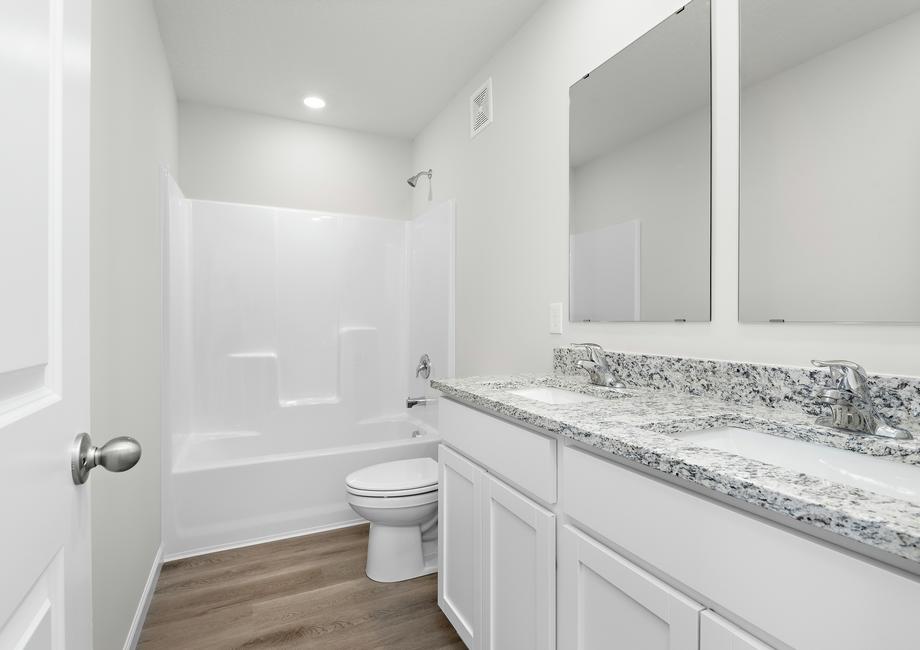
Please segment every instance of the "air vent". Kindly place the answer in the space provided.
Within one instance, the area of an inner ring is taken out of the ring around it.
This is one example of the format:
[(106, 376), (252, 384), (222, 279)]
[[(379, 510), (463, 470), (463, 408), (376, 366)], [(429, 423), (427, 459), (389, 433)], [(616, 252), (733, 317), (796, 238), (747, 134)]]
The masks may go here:
[(474, 92), (470, 99), (470, 117), (471, 139), (477, 135), (489, 125), (493, 122), (492, 81), (490, 77), (481, 87)]

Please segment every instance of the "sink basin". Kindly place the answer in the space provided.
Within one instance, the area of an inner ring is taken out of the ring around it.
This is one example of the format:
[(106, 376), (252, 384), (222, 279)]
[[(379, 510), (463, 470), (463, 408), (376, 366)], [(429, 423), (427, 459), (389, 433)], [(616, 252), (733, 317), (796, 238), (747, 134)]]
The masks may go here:
[(879, 494), (920, 504), (920, 467), (807, 442), (779, 437), (774, 435), (732, 427), (725, 427), (673, 434), (678, 438), (699, 446), (713, 448), (831, 481), (859, 488)]
[(507, 391), (511, 394), (523, 397), (548, 404), (570, 404), (597, 401), (599, 397), (584, 394), (568, 390), (551, 387), (529, 387), (520, 389)]

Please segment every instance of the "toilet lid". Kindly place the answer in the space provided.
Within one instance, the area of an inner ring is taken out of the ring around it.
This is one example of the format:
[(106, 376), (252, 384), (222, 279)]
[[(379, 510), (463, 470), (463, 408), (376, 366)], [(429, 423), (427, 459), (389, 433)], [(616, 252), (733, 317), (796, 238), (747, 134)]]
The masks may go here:
[(437, 485), (438, 464), (431, 458), (414, 458), (373, 465), (356, 471), (346, 476), (346, 484), (349, 488), (366, 492), (400, 492), (425, 488), (430, 488)]

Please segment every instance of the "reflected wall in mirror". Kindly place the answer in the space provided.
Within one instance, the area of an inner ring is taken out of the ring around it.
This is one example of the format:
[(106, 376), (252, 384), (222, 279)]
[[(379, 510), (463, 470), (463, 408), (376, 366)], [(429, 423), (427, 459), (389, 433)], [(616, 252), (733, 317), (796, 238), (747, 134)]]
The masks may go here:
[(708, 321), (710, 317), (710, 13), (708, 0), (693, 0), (570, 88), (570, 321)]
[(920, 0), (741, 0), (741, 6), (740, 311), (741, 321), (920, 322)]

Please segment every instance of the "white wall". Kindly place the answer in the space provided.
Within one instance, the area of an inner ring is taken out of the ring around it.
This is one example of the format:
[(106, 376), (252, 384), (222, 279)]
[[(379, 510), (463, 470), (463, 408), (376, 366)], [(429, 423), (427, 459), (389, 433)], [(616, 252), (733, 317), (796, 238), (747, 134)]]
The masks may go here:
[[(920, 375), (920, 327), (908, 326), (796, 325), (738, 324), (738, 72), (737, 3), (733, 0), (713, 0), (714, 114), (714, 176), (712, 324), (569, 324), (563, 337), (548, 335), (548, 304), (567, 300), (569, 175), (568, 160), (568, 88), (574, 82), (683, 4), (682, 0), (549, 0), (499, 53), (483, 67), (414, 141), (413, 167), (433, 167), (436, 198), (457, 198), (457, 374), (549, 370), (553, 345), (589, 339), (615, 350), (802, 365), (812, 358), (853, 358), (864, 363), (871, 371)], [(493, 80), (496, 121), (474, 140), (469, 139), (467, 105), (470, 93), (490, 74)], [(425, 196), (413, 196), (415, 211), (423, 209)]]
[[(639, 220), (641, 224), (641, 321), (672, 321), (677, 318), (700, 321), (709, 320), (710, 260), (709, 222), (710, 205), (709, 112), (707, 108), (681, 117), (572, 170), (573, 234), (600, 230), (613, 224)], [(593, 320), (605, 320), (594, 315)]]
[(405, 139), (362, 133), (338, 128), (183, 102), (179, 106), (179, 127), (180, 185), (188, 198), (409, 219), (412, 191), (405, 181), (411, 174), (411, 142)]
[(152, 5), (148, 0), (94, 0), (92, 29), (91, 288), (91, 435), (99, 444), (116, 435), (132, 435), (140, 441), (144, 451), (140, 463), (130, 471), (120, 475), (97, 470), (90, 481), (92, 504), (94, 647), (103, 650), (123, 647), (161, 541), (160, 446), (161, 424), (160, 382), (161, 308), (161, 236), (158, 209), (160, 164), (176, 166), (177, 153), (175, 96)]
[[(916, 150), (920, 135), (920, 86), (904, 81), (915, 76), (920, 54), (920, 15), (920, 11), (742, 90), (741, 208), (742, 234), (742, 308), (746, 320), (880, 320), (910, 322), (920, 320), (920, 257), (917, 250), (920, 243), (920, 156)], [(839, 263), (848, 256), (859, 265), (856, 272), (841, 271)], [(828, 281), (835, 270), (846, 282)]]

